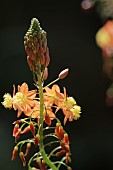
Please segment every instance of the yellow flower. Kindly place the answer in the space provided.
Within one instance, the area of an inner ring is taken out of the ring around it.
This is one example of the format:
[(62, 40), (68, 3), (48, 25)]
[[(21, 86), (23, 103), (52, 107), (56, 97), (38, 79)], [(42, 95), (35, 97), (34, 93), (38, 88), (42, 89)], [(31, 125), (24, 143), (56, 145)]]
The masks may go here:
[(9, 93), (5, 93), (7, 94), (4, 94), (3, 99), (4, 97), (4, 101), (2, 103), (5, 108), (12, 108), (12, 103), (13, 105), (12, 100), (12, 98), (10, 94)]
[(67, 106), (68, 108), (72, 108), (74, 104), (75, 106), (76, 102), (73, 97), (67, 97), (67, 98), (64, 102), (64, 106)]
[(75, 120), (79, 119), (81, 111), (81, 107), (77, 105), (74, 105), (72, 109), (71, 107), (71, 111), (73, 112), (73, 114)]
[(26, 96), (22, 93), (21, 92), (17, 92), (15, 96), (13, 97), (14, 103), (17, 103), (21, 105), (25, 104), (26, 100)]

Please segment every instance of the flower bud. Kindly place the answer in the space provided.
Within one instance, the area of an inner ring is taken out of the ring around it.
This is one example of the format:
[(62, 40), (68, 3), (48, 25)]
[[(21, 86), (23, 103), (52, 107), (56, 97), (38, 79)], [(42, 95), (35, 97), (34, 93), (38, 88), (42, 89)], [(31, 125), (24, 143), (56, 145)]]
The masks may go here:
[(30, 126), (29, 125), (23, 129), (23, 130), (19, 133), (24, 134), (30, 131)]
[(67, 165), (70, 159), (70, 153), (68, 153), (70, 152), (66, 153), (66, 160), (65, 161)]
[(37, 147), (40, 139), (40, 135), (38, 134), (37, 133), (34, 139), (35, 148), (36, 147)]
[(45, 161), (43, 159), (42, 162), (42, 170), (47, 170)]
[(25, 154), (24, 156), (26, 156), (24, 157), (28, 156), (30, 148), (31, 148), (31, 143), (27, 143)]
[(27, 61), (29, 66), (31, 70), (32, 71), (33, 71), (35, 67), (34, 68), (33, 62), (29, 56), (27, 56)]
[(31, 131), (33, 136), (35, 136), (35, 128), (33, 122), (30, 122), (30, 129)]
[(46, 80), (48, 77), (48, 68), (46, 67), (44, 71), (44, 75), (43, 80)]
[(44, 54), (41, 53), (39, 57), (40, 57), (40, 64), (43, 65), (44, 65), (45, 61), (45, 57)]
[(33, 36), (33, 40), (34, 44), (37, 44), (38, 40), (38, 38), (36, 34), (34, 32)]
[(46, 112), (45, 117), (45, 121), (48, 126), (52, 125), (51, 124), (51, 120), (50, 117)]
[(59, 156), (67, 152), (64, 150), (62, 150), (58, 152), (54, 155), (57, 156)]
[(18, 151), (18, 147), (16, 145), (13, 150), (12, 156), (11, 160), (14, 160), (16, 157)]
[(26, 45), (25, 50), (28, 56), (30, 55), (30, 48), (27, 46)]
[(58, 138), (61, 140), (63, 140), (64, 135), (64, 131), (62, 126), (60, 126), (59, 129)]
[(31, 55), (30, 57), (33, 62), (36, 58), (36, 56), (34, 52), (32, 50)]
[(13, 129), (13, 136), (15, 136), (18, 131), (19, 127), (19, 124), (15, 124), (14, 128)]
[(44, 63), (45, 67), (49, 67), (48, 66), (50, 62), (49, 50), (47, 46), (45, 57), (45, 65)]
[(69, 140), (68, 135), (66, 132), (64, 135), (63, 141), (65, 144), (69, 144)]
[(60, 123), (56, 123), (55, 133), (58, 137), (59, 131), (59, 127), (62, 125)]
[(17, 142), (20, 136), (21, 130), (22, 129), (18, 129), (17, 133), (15, 135), (15, 142)]
[(37, 161), (36, 161), (40, 169), (40, 170), (44, 170), (42, 168), (42, 162), (40, 158), (38, 158)]
[(28, 56), (27, 60), (30, 68), (32, 72), (33, 71), (37, 70), (38, 67), (39, 69), (39, 65), (44, 65), (46, 67), (48, 66), (50, 61), (49, 52), (47, 45), (46, 33), (40, 26), (40, 25), (39, 21), (35, 18), (33, 18), (31, 22), (30, 28), (29, 29), (26, 34), (24, 38), (24, 44), (26, 52), (29, 57)]
[(39, 50), (39, 44), (37, 44), (36, 47), (36, 51), (38, 54)]
[(58, 77), (61, 79), (64, 79), (67, 75), (69, 71), (68, 67), (67, 69), (65, 69), (62, 71), (60, 73)]
[(13, 124), (19, 124), (24, 122), (24, 119), (21, 119), (14, 121)]
[(67, 151), (65, 152), (70, 152), (70, 148), (68, 144), (64, 144), (61, 140), (60, 144), (63, 150)]
[(38, 33), (38, 38), (40, 41), (41, 37), (41, 33)]
[(43, 43), (43, 48), (44, 52), (46, 52), (47, 46), (47, 40), (45, 38), (45, 41)]
[(20, 152), (19, 155), (22, 161), (24, 167), (26, 165), (26, 161), (25, 156), (23, 152)]

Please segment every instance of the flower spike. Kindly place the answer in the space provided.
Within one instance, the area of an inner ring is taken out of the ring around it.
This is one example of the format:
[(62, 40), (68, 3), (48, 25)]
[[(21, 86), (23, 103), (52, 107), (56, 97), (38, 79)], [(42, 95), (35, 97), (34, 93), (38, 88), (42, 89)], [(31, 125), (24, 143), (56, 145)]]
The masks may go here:
[[(13, 93), (12, 97), (8, 92), (3, 97), (4, 101), (2, 103), (3, 107), (10, 109), (14, 109), (17, 113), (17, 118), (22, 116), (22, 112), (24, 117), (14, 121), (13, 136), (15, 139), (16, 146), (14, 148), (12, 154), (12, 161), (16, 158), (17, 153), (18, 153), (23, 165), (24, 166), (28, 165), (28, 170), (58, 170), (65, 166), (67, 170), (71, 170), (71, 167), (69, 166), (71, 153), (69, 137), (63, 126), (66, 124), (67, 120), (71, 121), (76, 120), (80, 117), (81, 109), (77, 104), (74, 98), (69, 96), (66, 91), (66, 87), (64, 87), (62, 92), (60, 88), (56, 83), (59, 80), (63, 79), (67, 76), (69, 72), (68, 67), (59, 73), (57, 78), (44, 87), (42, 86), (46, 83), (44, 82), (48, 77), (48, 67), (50, 62), (49, 49), (47, 45), (47, 35), (45, 31), (41, 27), (38, 19), (34, 18), (31, 20), (31, 24), (27, 32), (24, 37), (24, 42), (25, 50), (27, 54), (27, 61), (31, 71), (32, 71), (35, 88), (34, 90), (29, 90), (27, 83), (23, 83), (17, 87), (13, 86)], [(61, 121), (57, 116), (59, 110), (63, 113), (64, 119), (64, 125)], [(35, 149), (30, 154), (31, 148)]]

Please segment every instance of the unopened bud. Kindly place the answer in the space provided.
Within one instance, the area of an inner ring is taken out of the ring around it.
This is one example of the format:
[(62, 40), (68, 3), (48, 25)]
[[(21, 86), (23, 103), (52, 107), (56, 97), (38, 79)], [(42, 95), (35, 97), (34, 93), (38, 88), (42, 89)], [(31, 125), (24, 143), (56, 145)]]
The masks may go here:
[(46, 80), (48, 77), (48, 68), (46, 67), (44, 71), (44, 75), (43, 80)]
[(22, 161), (23, 166), (27, 165), (26, 164), (26, 161), (25, 156), (23, 152), (20, 152), (19, 155)]
[(39, 51), (39, 44), (38, 43), (34, 45), (34, 50), (37, 54)]
[(38, 134), (37, 133), (34, 139), (35, 148), (36, 147), (37, 147), (40, 139), (40, 135)]
[[(70, 152), (66, 153), (66, 160), (65, 161), (67, 165), (70, 159), (70, 153), (68, 153)], [(69, 168), (69, 170), (70, 170), (70, 169)]]
[(47, 41), (46, 38), (43, 44), (43, 48), (44, 52), (46, 52), (47, 46)]
[(45, 67), (49, 67), (48, 66), (50, 62), (49, 50), (47, 46), (45, 57), (45, 65), (44, 63)]
[(15, 141), (16, 143), (18, 139), (19, 139), (21, 131), (21, 129), (18, 129), (17, 133), (15, 135)]
[(45, 161), (43, 159), (42, 161), (42, 168), (43, 170), (47, 170)]
[(29, 56), (27, 56), (27, 61), (29, 66), (31, 70), (32, 71), (33, 71), (35, 67), (34, 68), (33, 62)]
[(70, 152), (70, 149), (68, 144), (64, 144), (61, 140), (60, 144), (63, 150), (67, 151), (65, 152)]
[(30, 129), (31, 131), (33, 136), (35, 136), (35, 128), (33, 122), (30, 122)]
[(52, 125), (51, 124), (51, 120), (49, 115), (47, 114), (45, 114), (45, 121), (48, 126)]
[(69, 144), (69, 140), (68, 135), (66, 132), (64, 135), (63, 141), (65, 144)]
[(58, 152), (54, 155), (57, 156), (59, 156), (67, 152), (64, 150), (62, 150)]
[(42, 52), (40, 55), (40, 64), (43, 65), (44, 65), (45, 61), (45, 57)]
[(44, 170), (42, 168), (42, 162), (40, 158), (38, 158), (37, 161), (36, 161), (40, 169), (40, 170)]
[(26, 157), (29, 153), (29, 151), (31, 147), (31, 143), (27, 143), (25, 154), (24, 156)]
[(19, 124), (24, 122), (24, 119), (21, 119), (14, 121), (13, 124)]
[(34, 52), (32, 50), (30, 58), (32, 58), (30, 59), (34, 61), (36, 58), (36, 56)]
[(64, 79), (67, 75), (69, 71), (68, 67), (67, 69), (65, 69), (62, 71), (60, 73), (58, 77), (61, 79)]
[(18, 147), (16, 145), (13, 150), (12, 156), (11, 160), (14, 160), (16, 157), (18, 151)]
[(28, 126), (24, 128), (21, 132), (21, 134), (24, 134), (30, 131), (30, 126), (28, 124)]
[(25, 48), (25, 50), (28, 56), (29, 54), (30, 56), (30, 49), (27, 45)]
[(15, 136), (18, 131), (19, 127), (19, 124), (15, 124), (14, 128), (13, 129), (13, 136)]
[(38, 39), (41, 39), (41, 33), (38, 33)]
[(60, 126), (59, 129), (58, 138), (61, 140), (63, 140), (64, 134), (64, 130), (62, 126)]
[(58, 137), (59, 131), (59, 127), (62, 125), (60, 123), (56, 123), (55, 133)]

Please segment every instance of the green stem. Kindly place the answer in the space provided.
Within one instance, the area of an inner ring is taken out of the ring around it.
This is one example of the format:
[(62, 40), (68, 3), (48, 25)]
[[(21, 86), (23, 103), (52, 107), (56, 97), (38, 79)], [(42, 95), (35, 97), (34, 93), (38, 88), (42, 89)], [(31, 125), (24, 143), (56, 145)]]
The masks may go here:
[(61, 78), (59, 78), (55, 79), (55, 80), (51, 82), (43, 88), (44, 90), (47, 86), (48, 87), (59, 80)]
[(58, 147), (52, 150), (50, 154), (49, 153), (49, 158), (54, 155), (53, 154), (53, 153), (62, 148), (61, 147), (61, 146)]
[(62, 159), (59, 163), (57, 167), (59, 169), (61, 165), (61, 161), (62, 162), (67, 158), (65, 157), (62, 158)]
[(36, 156), (36, 160), (38, 156), (39, 157), (38, 155), (41, 153), (39, 152), (35, 154), (30, 158), (30, 159), (28, 163), (28, 170), (29, 170), (33, 169), (31, 168), (31, 164), (33, 161), (33, 159), (34, 161)]
[(40, 137), (39, 148), (44, 161), (45, 161), (47, 165), (51, 168), (53, 169), (51, 170), (59, 170), (57, 168), (51, 161), (47, 156), (45, 152), (45, 151), (43, 143), (43, 124), (44, 118), (43, 114), (44, 110), (43, 106), (44, 106), (43, 89), (42, 83), (41, 76), (39, 76), (38, 79), (39, 94), (40, 100), (40, 122), (39, 133)]

